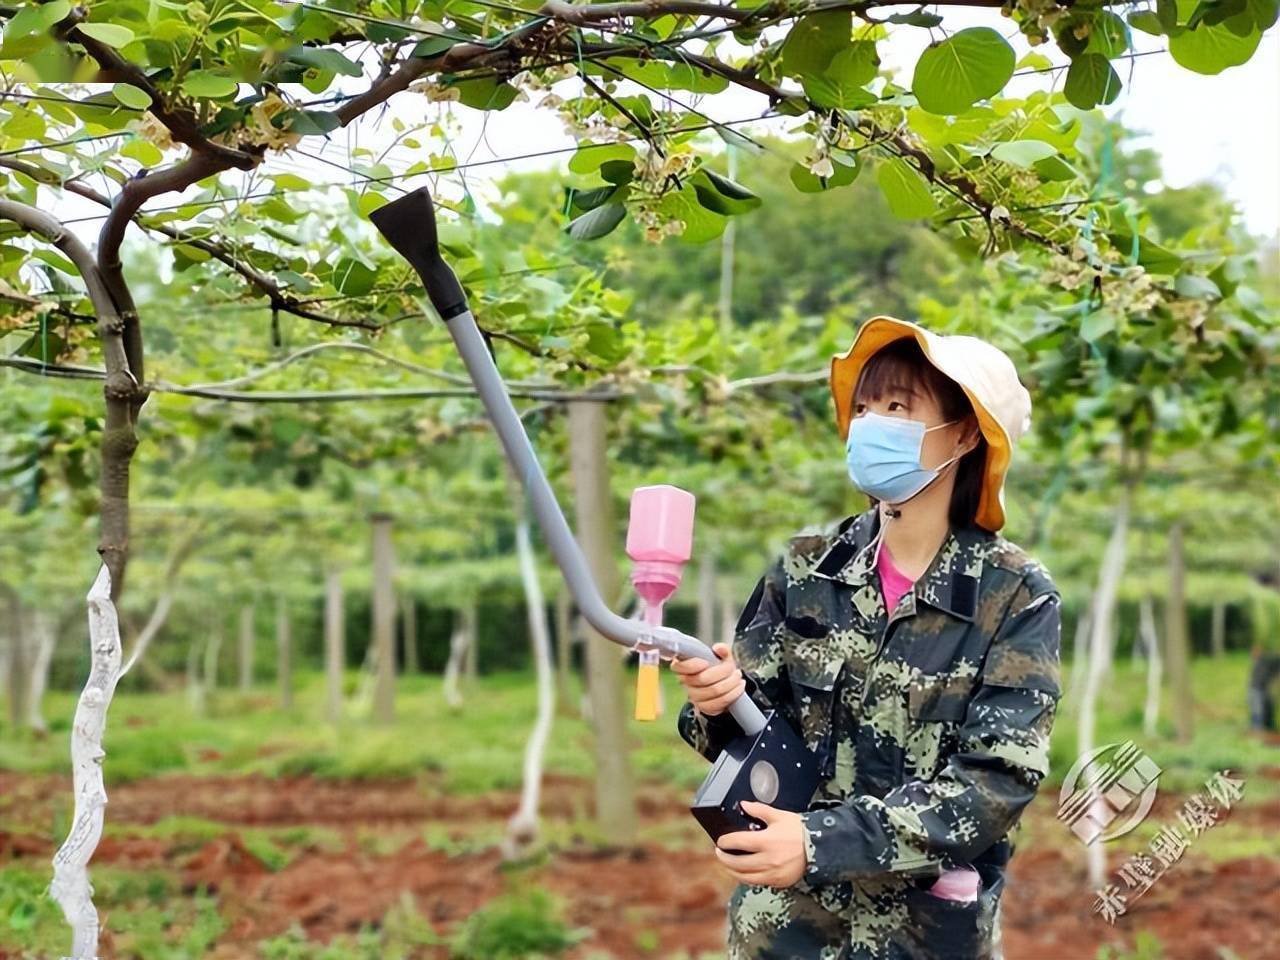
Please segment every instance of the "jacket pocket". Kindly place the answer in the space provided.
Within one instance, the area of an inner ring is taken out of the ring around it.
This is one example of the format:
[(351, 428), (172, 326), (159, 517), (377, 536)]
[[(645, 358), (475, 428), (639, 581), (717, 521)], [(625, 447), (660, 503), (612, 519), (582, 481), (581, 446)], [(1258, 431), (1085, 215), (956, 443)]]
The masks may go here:
[(795, 725), (806, 745), (817, 758), (823, 781), (833, 776), (835, 766), (834, 715), (835, 693), (843, 665), (843, 658), (830, 643), (829, 626), (809, 617), (786, 618), (782, 630), (783, 658), (790, 682)]
[(955, 901), (936, 896), (926, 889), (936, 878), (919, 881), (923, 884), (908, 883), (903, 892), (904, 922), (893, 936), (898, 946), (913, 960), (989, 960), (993, 956), (994, 918), (1003, 878), (998, 878), (990, 885), (991, 873), (982, 870), (982, 883), (977, 899), (969, 902)]

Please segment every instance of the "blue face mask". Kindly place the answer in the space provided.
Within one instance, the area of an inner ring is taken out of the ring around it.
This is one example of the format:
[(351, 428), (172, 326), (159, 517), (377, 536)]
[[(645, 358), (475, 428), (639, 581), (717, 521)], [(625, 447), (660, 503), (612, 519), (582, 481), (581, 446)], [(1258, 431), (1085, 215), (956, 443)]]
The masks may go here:
[(858, 488), (876, 499), (892, 505), (901, 503), (914, 497), (939, 475), (940, 470), (964, 454), (955, 455), (935, 468), (925, 468), (919, 461), (925, 433), (959, 421), (951, 421), (926, 428), (922, 421), (885, 416), (868, 411), (851, 421), (847, 443), (847, 464), (850, 477)]

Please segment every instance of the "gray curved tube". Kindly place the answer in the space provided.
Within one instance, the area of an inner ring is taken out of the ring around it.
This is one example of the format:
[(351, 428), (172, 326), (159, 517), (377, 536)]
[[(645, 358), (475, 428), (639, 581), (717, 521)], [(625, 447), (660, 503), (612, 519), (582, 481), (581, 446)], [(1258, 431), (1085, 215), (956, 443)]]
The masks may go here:
[[(500, 439), (503, 449), (528, 497), (549, 548), (585, 618), (606, 638), (634, 650), (653, 650), (669, 658), (701, 658), (711, 662), (719, 659), (704, 643), (673, 628), (649, 625), (620, 617), (606, 606), (579, 546), (561, 510), (469, 307), (459, 281), (440, 253), (433, 200), (425, 186), (373, 211), (369, 216), (377, 229), (419, 274), (427, 294), (446, 325)], [(766, 719), (755, 702), (744, 694), (730, 706), (730, 713), (747, 735), (762, 731)]]

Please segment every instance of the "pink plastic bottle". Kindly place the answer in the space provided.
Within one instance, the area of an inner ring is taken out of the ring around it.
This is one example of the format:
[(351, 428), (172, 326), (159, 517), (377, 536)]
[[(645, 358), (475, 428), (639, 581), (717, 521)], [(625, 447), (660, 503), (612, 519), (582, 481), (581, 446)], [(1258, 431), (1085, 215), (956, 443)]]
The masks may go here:
[[(626, 551), (632, 561), (631, 582), (642, 600), (644, 622), (654, 626), (662, 624), (664, 604), (681, 582), (684, 568), (692, 553), (693, 524), (696, 499), (691, 493), (670, 485), (652, 485), (635, 489), (632, 493)], [(653, 720), (658, 717), (660, 691), (658, 671), (659, 658), (656, 651), (641, 651), (636, 704), (636, 719)]]

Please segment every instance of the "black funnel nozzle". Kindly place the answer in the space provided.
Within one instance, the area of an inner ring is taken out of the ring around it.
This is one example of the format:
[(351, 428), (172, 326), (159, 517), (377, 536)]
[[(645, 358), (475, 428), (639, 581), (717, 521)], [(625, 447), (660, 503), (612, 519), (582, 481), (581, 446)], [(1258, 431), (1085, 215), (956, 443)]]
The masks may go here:
[(371, 221), (397, 252), (401, 254), (419, 274), (430, 300), (442, 318), (448, 320), (467, 310), (465, 295), (459, 282), (440, 254), (433, 201), (427, 188), (422, 187), (373, 211), (370, 215)]

